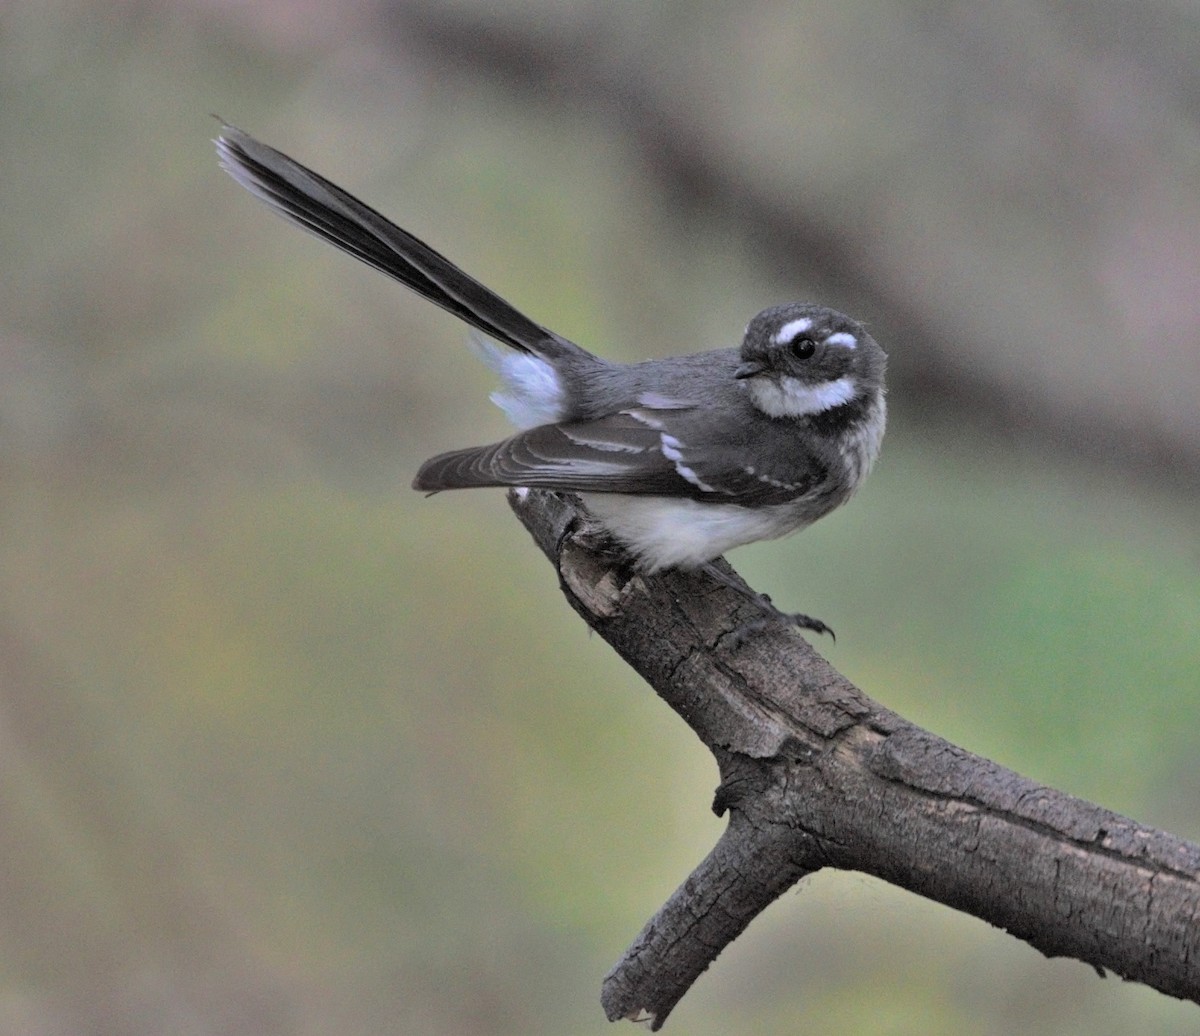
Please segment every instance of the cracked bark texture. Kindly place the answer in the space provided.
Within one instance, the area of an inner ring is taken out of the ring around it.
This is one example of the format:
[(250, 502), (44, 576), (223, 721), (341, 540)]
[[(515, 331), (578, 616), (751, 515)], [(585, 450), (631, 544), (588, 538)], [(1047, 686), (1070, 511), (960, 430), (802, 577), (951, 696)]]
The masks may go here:
[(605, 548), (575, 498), (549, 492), (513, 491), (509, 503), (558, 572), (568, 602), (655, 690), (715, 755), (722, 776), (713, 809), (730, 823), (715, 847), (649, 922), (603, 982), (602, 1003), (609, 1019), (644, 1020), (656, 1031), (701, 973), (758, 914), (804, 876), (824, 867), (863, 871), (996, 925), (1050, 956), (1068, 956), (1179, 998), (1200, 1003), (1200, 847), (1045, 786), (956, 747), (882, 707), (833, 669), (797, 631), (779, 625), (738, 644), (728, 633), (757, 614), (737, 593), (701, 574), (673, 572), (647, 579), (631, 572), (624, 558)]

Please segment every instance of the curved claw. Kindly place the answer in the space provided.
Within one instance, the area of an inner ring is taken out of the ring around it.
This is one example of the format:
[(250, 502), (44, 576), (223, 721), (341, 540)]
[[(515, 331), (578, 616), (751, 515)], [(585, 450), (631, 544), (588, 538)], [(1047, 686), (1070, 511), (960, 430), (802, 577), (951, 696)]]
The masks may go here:
[(831, 627), (820, 620), (801, 613), (795, 613), (783, 616), (788, 619), (795, 625), (818, 634), (828, 634), (835, 643), (836, 635)]
[(731, 645), (736, 650), (743, 646), (752, 636), (767, 628), (773, 623), (780, 621), (819, 634), (828, 634), (836, 643), (836, 636), (832, 628), (822, 621), (803, 614), (776, 613), (744, 624), (731, 631), (729, 635)]
[(768, 596), (754, 591), (734, 575), (726, 574), (711, 561), (700, 567), (712, 578), (740, 594), (759, 608), (764, 617), (738, 627), (729, 634), (733, 646), (736, 650), (753, 634), (780, 620), (818, 634), (828, 634), (836, 643), (836, 636), (832, 628), (822, 621), (802, 613), (784, 613), (775, 607)]

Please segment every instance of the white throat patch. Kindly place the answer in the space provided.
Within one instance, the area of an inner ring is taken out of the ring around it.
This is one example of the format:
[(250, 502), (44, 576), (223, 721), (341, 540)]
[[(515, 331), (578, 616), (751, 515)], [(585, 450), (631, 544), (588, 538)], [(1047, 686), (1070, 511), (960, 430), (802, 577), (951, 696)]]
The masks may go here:
[(772, 417), (799, 417), (817, 414), (849, 402), (855, 395), (856, 387), (854, 379), (848, 375), (833, 381), (814, 384), (807, 384), (793, 377), (783, 376), (776, 379), (766, 375), (747, 379), (746, 383), (754, 403), (760, 411)]

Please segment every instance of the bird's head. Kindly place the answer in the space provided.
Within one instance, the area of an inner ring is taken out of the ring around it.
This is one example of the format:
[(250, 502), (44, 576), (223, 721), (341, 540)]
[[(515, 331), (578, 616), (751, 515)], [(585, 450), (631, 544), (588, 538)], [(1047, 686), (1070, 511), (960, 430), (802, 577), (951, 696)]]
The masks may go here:
[(793, 303), (767, 309), (755, 316), (745, 330), (735, 377), (744, 382), (755, 406), (763, 413), (774, 418), (805, 418), (853, 404), (872, 403), (882, 395), (887, 355), (858, 322), (835, 310), (813, 304)]

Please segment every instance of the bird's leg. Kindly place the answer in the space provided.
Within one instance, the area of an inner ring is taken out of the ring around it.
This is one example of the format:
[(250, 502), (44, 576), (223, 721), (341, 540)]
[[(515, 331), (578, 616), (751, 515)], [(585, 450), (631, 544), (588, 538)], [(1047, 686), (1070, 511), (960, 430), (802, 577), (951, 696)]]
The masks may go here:
[(732, 634), (735, 648), (742, 645), (749, 637), (765, 628), (773, 622), (783, 620), (792, 625), (820, 634), (828, 634), (836, 641), (834, 631), (822, 621), (802, 613), (784, 613), (774, 606), (769, 597), (751, 590), (742, 580), (721, 570), (712, 562), (706, 562), (699, 568), (719, 583), (735, 591), (751, 602), (765, 614), (763, 618), (739, 626)]

